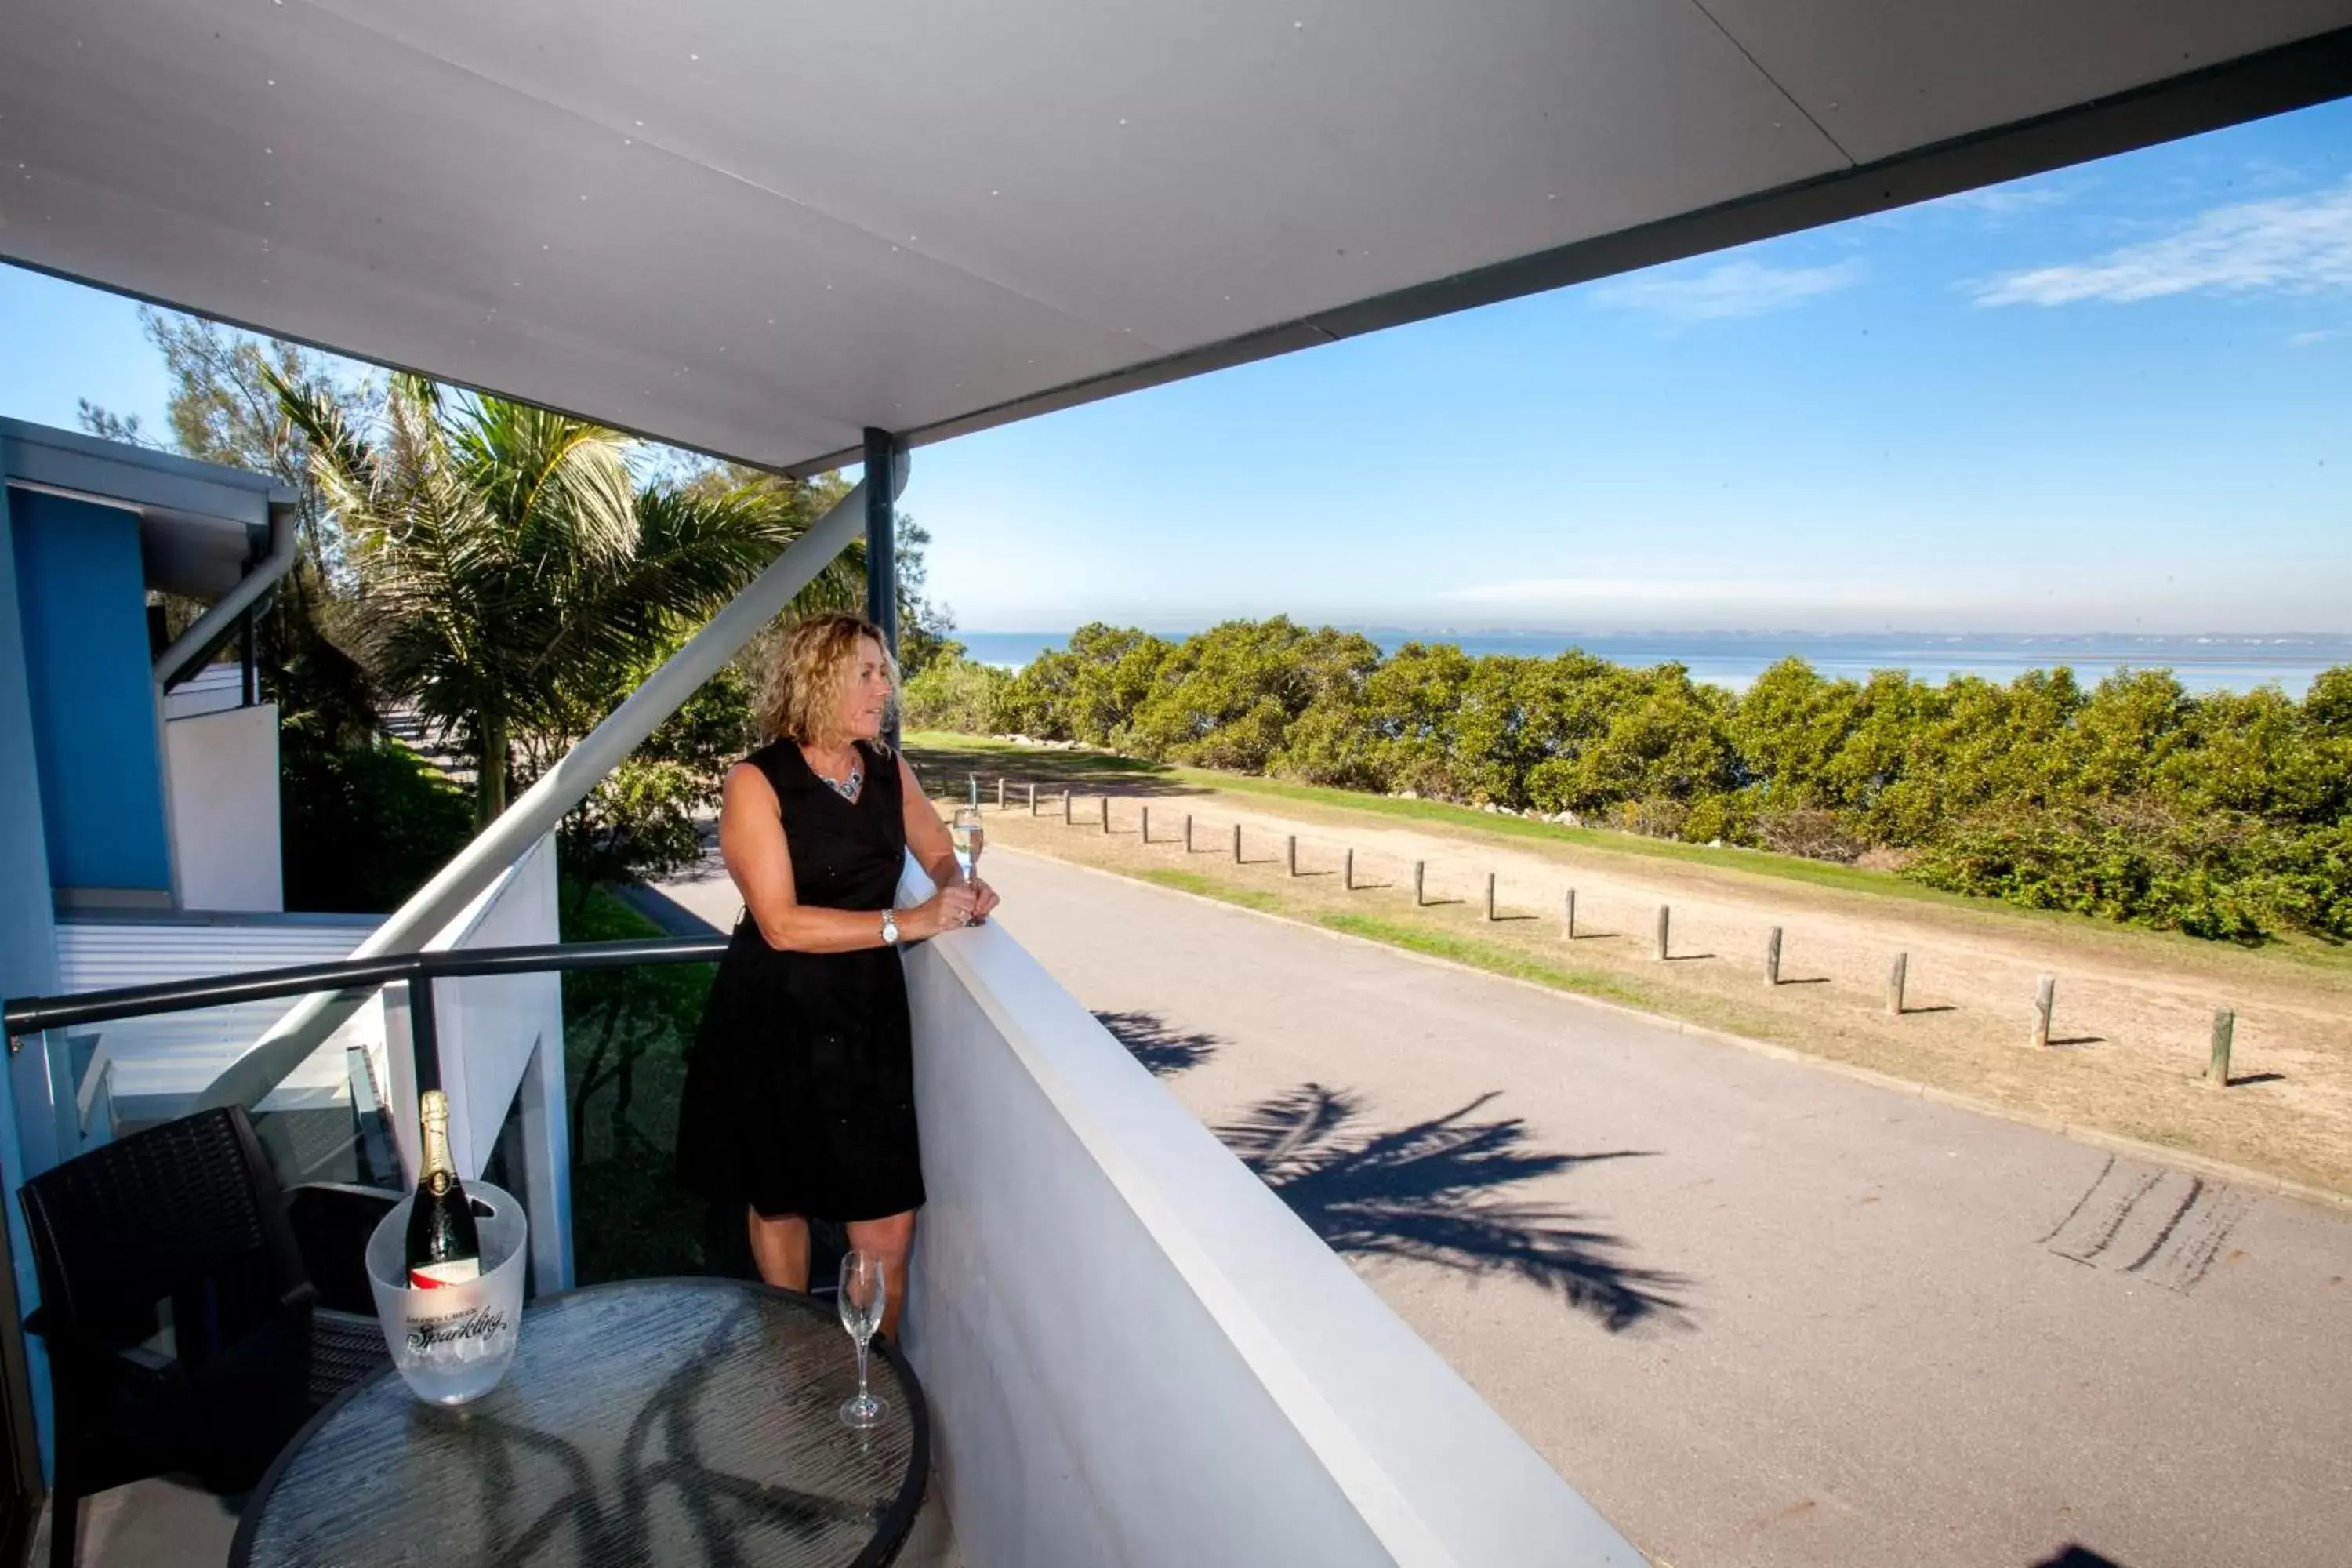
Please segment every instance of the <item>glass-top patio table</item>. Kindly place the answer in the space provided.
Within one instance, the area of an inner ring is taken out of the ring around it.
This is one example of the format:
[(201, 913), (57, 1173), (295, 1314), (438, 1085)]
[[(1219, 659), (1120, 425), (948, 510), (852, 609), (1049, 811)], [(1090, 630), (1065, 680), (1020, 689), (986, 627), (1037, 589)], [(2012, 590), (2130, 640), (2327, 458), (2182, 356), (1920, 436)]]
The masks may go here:
[(545, 1299), (525, 1310), (516, 1358), (500, 1385), (471, 1405), (450, 1409), (422, 1404), (390, 1368), (331, 1404), (284, 1452), (248, 1500), (230, 1556), (231, 1568), (341, 1568), (410, 1563), (442, 1567), (730, 1563), (751, 1568), (886, 1564), (898, 1553), (920, 1502), (928, 1470), (928, 1418), (918, 1383), (892, 1347), (876, 1341), (870, 1384), (889, 1408), (880, 1426), (862, 1434), (842, 1425), (836, 1409), (856, 1386), (854, 1347), (829, 1306), (799, 1295), (730, 1279), (668, 1279), (600, 1285)]

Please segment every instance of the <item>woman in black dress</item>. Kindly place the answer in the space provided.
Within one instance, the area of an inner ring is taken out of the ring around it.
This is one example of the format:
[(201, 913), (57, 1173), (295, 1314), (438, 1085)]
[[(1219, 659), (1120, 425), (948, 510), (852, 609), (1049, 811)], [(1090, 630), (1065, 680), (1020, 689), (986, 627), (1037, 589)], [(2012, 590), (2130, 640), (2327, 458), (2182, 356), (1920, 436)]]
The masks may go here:
[[(896, 673), (873, 626), (854, 614), (828, 614), (800, 620), (786, 632), (760, 714), (770, 742), (729, 773), (720, 819), (719, 847), (746, 906), (713, 985), (682, 1095), (678, 1157), (681, 1178), (713, 1201), (745, 1204), (752, 1258), (769, 1284), (807, 1289), (810, 1215), (844, 1222), (851, 1247), (883, 1258), (889, 1295), (883, 1330), (896, 1331), (916, 1210), (923, 1200), (912, 1082), (909, 1014), (898, 942), (925, 939), (983, 917), (997, 902), (992, 890), (961, 874), (947, 831), (905, 763), (879, 740)], [(908, 849), (940, 889), (919, 907), (892, 910)]]

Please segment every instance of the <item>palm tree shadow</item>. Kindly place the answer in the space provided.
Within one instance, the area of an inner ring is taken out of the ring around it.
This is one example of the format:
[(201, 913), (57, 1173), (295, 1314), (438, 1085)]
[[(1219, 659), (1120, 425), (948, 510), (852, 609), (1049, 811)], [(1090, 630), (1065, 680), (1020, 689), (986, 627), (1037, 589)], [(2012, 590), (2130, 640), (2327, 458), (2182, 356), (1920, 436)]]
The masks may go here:
[(1672, 1292), (1688, 1283), (1679, 1276), (1629, 1264), (1621, 1237), (1580, 1224), (1577, 1213), (1555, 1204), (1509, 1198), (1500, 1190), (1595, 1161), (1649, 1157), (1638, 1150), (1569, 1155), (1528, 1148), (1523, 1120), (1475, 1120), (1496, 1093), (1481, 1095), (1451, 1112), (1391, 1130), (1362, 1129), (1360, 1100), (1351, 1093), (1310, 1083), (1266, 1100), (1215, 1130), (1220, 1139), (1334, 1250), (1344, 1255), (1408, 1258), (1479, 1275), (1515, 1276), (1541, 1285), (1616, 1332), (1655, 1314), (1679, 1320), (1682, 1305)]
[(1223, 1043), (1215, 1035), (1175, 1029), (1158, 1015), (1144, 1011), (1115, 1012), (1097, 1010), (1093, 1016), (1131, 1055), (1157, 1078), (1169, 1078), (1200, 1065)]

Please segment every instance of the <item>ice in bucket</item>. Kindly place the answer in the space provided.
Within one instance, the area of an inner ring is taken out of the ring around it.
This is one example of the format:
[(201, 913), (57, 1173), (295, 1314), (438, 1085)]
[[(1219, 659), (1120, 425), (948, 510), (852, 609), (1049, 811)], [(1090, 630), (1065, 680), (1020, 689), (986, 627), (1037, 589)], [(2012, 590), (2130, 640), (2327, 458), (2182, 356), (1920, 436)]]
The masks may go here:
[(410, 1289), (404, 1253), (413, 1194), (381, 1220), (368, 1244), (366, 1261), (380, 1322), (394, 1365), (418, 1397), (441, 1405), (463, 1405), (489, 1392), (501, 1380), (517, 1349), (526, 1265), (527, 1225), (520, 1202), (501, 1189), (478, 1180), (465, 1184), (477, 1222), (484, 1268), (478, 1279), (428, 1289)]

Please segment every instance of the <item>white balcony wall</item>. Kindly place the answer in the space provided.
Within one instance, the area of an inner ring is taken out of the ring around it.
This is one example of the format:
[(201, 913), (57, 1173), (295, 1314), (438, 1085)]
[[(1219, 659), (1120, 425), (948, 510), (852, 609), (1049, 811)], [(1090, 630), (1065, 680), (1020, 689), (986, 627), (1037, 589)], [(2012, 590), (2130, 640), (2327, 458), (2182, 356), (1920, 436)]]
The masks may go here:
[[(436, 1014), (442, 1083), (451, 1100), (451, 1152), (462, 1178), (478, 1177), (518, 1098), (534, 1269), (540, 1290), (566, 1288), (572, 1278), (561, 976), (546, 973), (446, 979), (437, 983)], [(551, 833), (514, 863), (425, 946), (427, 951), (548, 944), (559, 941), (556, 849)], [(405, 986), (386, 987), (394, 1116), (404, 1169), (413, 1180), (419, 1163), (417, 1102)]]
[(166, 769), (177, 894), (182, 909), (209, 911), (278, 911), (283, 908), (280, 831), (278, 710), (272, 703), (173, 718), (164, 725)]
[(1226, 1563), (1641, 1565), (1636, 1552), (1349, 1269), (1181, 1107), (1006, 933), (980, 926), (908, 953), (928, 1204), (919, 1227), (905, 1342), (929, 1396), (941, 1484), (962, 1559), (971, 1568)]

